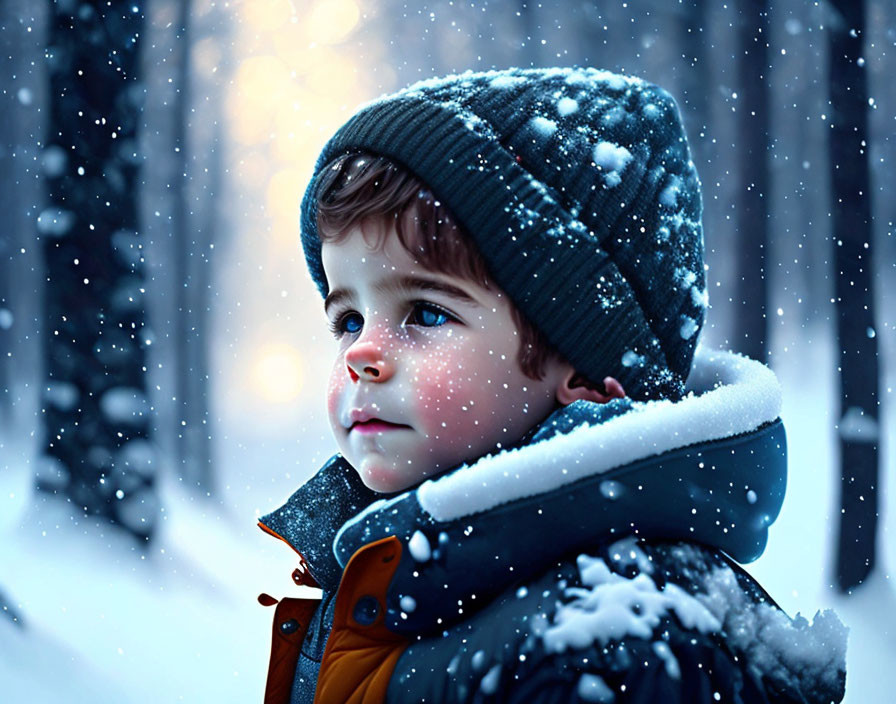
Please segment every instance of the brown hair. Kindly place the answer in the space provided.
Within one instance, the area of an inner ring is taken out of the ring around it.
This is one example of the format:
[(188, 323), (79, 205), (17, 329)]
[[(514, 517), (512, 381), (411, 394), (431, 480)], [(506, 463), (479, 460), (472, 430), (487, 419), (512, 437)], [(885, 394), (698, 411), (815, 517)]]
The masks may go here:
[[(400, 243), (425, 269), (466, 279), (488, 290), (499, 288), (487, 271), (486, 264), (471, 238), (453, 218), (444, 204), (408, 170), (384, 157), (367, 154), (352, 154), (338, 158), (324, 173), (319, 189), (318, 218), (318, 235), (321, 241), (338, 243), (346, 238), (350, 229), (356, 225), (363, 228), (371, 222), (386, 223), (392, 219)], [(553, 357), (563, 359), (560, 354), (510, 300), (512, 317), (520, 339), (517, 360), (523, 373), (532, 380), (543, 379), (545, 363)], [(376, 246), (383, 246), (388, 232), (388, 227), (378, 227)]]

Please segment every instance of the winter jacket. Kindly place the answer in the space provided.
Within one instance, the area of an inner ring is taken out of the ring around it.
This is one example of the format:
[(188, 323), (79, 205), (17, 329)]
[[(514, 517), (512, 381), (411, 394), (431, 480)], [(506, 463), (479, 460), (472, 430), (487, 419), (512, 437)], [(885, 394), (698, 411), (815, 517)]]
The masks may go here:
[(760, 363), (733, 354), (700, 352), (696, 358), (685, 398), (677, 402), (576, 402), (556, 411), (513, 447), (467, 464), (405, 492), (384, 498), (366, 489), (343, 457), (336, 455), (279, 509), (261, 518), (259, 525), (297, 550), (301, 566), (293, 575), (297, 583), (321, 587), (322, 600), (259, 598), (276, 609), (265, 703), (534, 702), (828, 703), (842, 700), (845, 682), (845, 629), (832, 612), (817, 613), (812, 626), (803, 617), (789, 618), (738, 564), (759, 557), (783, 500), (786, 478), (785, 432), (779, 417), (780, 389), (772, 372)]

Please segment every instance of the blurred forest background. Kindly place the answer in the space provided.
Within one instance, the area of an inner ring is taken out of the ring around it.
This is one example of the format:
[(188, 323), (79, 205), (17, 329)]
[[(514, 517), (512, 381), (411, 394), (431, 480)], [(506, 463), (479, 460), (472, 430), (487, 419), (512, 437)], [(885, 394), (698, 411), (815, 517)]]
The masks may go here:
[[(83, 683), (84, 701), (252, 700), (260, 695), (268, 655), (269, 615), (253, 601), (258, 591), (287, 592), (292, 558), (255, 529), (255, 517), (279, 504), (333, 452), (323, 401), (332, 348), (319, 298), (305, 271), (299, 243), (298, 205), (318, 151), (358, 104), (434, 75), (512, 66), (587, 65), (642, 76), (668, 89), (679, 101), (703, 187), (710, 306), (702, 344), (737, 350), (768, 362), (784, 383), (791, 475), (787, 501), (762, 559), (747, 567), (791, 614), (834, 605), (851, 629), (847, 702), (888, 702), (896, 677), (884, 664), (896, 653), (896, 598), (887, 573), (896, 553), (886, 491), (892, 465), (896, 274), (896, 86), (896, 3), (886, 0), (807, 2), (800, 0), (463, 1), (325, 0), (1, 0), (0, 13), (0, 439), (0, 639), (19, 638), (15, 654), (0, 647), (0, 674), (23, 692), (60, 698), (41, 672), (48, 667)], [(149, 660), (170, 675), (133, 689)]]

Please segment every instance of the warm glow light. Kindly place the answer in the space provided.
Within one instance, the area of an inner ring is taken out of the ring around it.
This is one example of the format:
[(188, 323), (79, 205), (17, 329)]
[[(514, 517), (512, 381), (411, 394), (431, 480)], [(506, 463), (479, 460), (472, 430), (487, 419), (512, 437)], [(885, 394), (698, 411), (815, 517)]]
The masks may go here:
[[(362, 0), (233, 0), (228, 4), (238, 12), (231, 41), (213, 37), (197, 41), (192, 58), (201, 77), (219, 76), (222, 52), (239, 57), (230, 71), (223, 116), (234, 148), (227, 151), (227, 167), (245, 197), (235, 204), (241, 224), (252, 232), (244, 251), (243, 269), (261, 272), (249, 288), (253, 307), (264, 305), (265, 315), (251, 314), (245, 322), (246, 334), (254, 343), (240, 369), (239, 390), (259, 406), (264, 405), (273, 417), (287, 417), (300, 409), (302, 400), (324, 383), (316, 367), (324, 342), (283, 340), (281, 328), (266, 328), (265, 321), (306, 320), (321, 316), (319, 298), (309, 295), (300, 241), (300, 204), (320, 150), (357, 105), (385, 91), (380, 79), (386, 66), (385, 47), (365, 36), (363, 50), (354, 43), (361, 34), (361, 17)], [(221, 0), (195, 0), (204, 6)]]
[(357, 24), (360, 18), (360, 10), (357, 4), (351, 0), (323, 0), (315, 5), (312, 10), (306, 26), (307, 36), (310, 41), (326, 44), (338, 43), (347, 37)]
[(357, 76), (355, 64), (348, 58), (336, 52), (328, 52), (332, 54), (314, 70), (304, 77), (310, 90), (322, 95), (338, 95), (341, 102), (355, 103), (357, 88)]
[[(349, 75), (348, 79), (353, 85), (356, 81), (356, 68), (363, 70), (351, 54), (342, 46), (321, 45), (318, 41), (310, 41), (303, 36), (299, 36), (291, 30), (291, 26), (274, 34), (270, 51), (281, 59), (299, 77), (309, 80), (316, 78), (321, 72), (343, 76)], [(337, 88), (343, 88), (332, 84), (326, 85), (326, 92), (331, 93)], [(376, 48), (370, 48), (371, 57), (375, 55)]]
[(310, 44), (305, 35), (301, 30), (302, 25), (288, 25), (281, 30), (273, 34), (271, 47), (276, 55), (283, 60), (290, 70), (294, 71), (299, 75), (307, 73), (323, 63), (324, 54), (332, 54), (333, 50), (316, 44)]
[(235, 138), (245, 144), (255, 144), (269, 137), (273, 113), (284, 101), (292, 98), (295, 89), (289, 70), (279, 58), (272, 56), (254, 56), (243, 61), (238, 68), (234, 80), (234, 90), (229, 94), (228, 109)]
[(251, 379), (253, 387), (262, 398), (273, 403), (285, 403), (296, 400), (303, 387), (302, 356), (295, 347), (282, 343), (268, 345), (260, 349), (253, 363)]
[(347, 117), (345, 108), (330, 97), (303, 90), (298, 93), (299, 99), (296, 103), (282, 105), (274, 117), (272, 150), (275, 157), (281, 162), (306, 167), (314, 162), (326, 140)]
[(230, 162), (230, 169), (236, 176), (241, 183), (254, 185), (265, 183), (270, 177), (271, 164), (269, 159), (264, 155), (257, 151), (246, 151), (238, 158)]
[(274, 219), (271, 224), (270, 235), (272, 245), (271, 250), (278, 261), (282, 261), (287, 252), (301, 256), (300, 231), (300, 219), (299, 204), (290, 217)]
[(288, 220), (298, 223), (300, 200), (310, 175), (306, 169), (289, 168), (278, 171), (270, 180), (267, 191), (266, 204), (269, 216), (275, 219)]
[(301, 164), (312, 163), (320, 146), (311, 123), (311, 118), (318, 116), (311, 110), (304, 107), (304, 96), (301, 102), (297, 102), (281, 105), (274, 117), (274, 140), (272, 145), (274, 155), (279, 161), (291, 164)]
[(295, 14), (290, 0), (244, 0), (241, 9), (242, 19), (254, 30), (260, 32), (270, 32), (278, 29), (288, 22)]

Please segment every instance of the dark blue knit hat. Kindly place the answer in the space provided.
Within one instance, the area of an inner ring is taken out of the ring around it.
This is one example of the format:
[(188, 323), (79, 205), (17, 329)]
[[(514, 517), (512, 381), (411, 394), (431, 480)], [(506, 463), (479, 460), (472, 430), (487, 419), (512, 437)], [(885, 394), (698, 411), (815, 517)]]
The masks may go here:
[(609, 375), (619, 380), (632, 399), (677, 398), (682, 394), (706, 308), (700, 186), (675, 101), (665, 90), (639, 79), (592, 69), (554, 68), (472, 72), (419, 82), (361, 107), (324, 146), (302, 203), (302, 241), (310, 274), (324, 297), (328, 292), (317, 229), (318, 191), (327, 166), (343, 155), (366, 151), (386, 157), (406, 167), (431, 189), (475, 242), (494, 280), (577, 371), (596, 383)]

